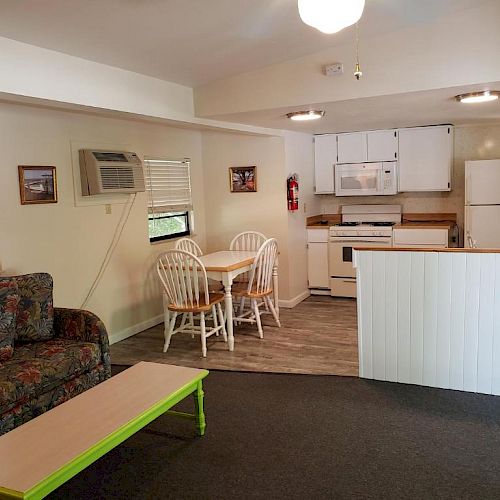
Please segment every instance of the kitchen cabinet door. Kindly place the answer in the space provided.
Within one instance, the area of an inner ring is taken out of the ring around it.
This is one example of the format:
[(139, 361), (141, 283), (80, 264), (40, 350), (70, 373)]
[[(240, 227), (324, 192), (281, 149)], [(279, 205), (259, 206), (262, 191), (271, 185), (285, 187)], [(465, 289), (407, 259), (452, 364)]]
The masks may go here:
[(337, 161), (337, 136), (329, 134), (327, 135), (318, 135), (314, 137), (315, 161), (315, 194), (332, 194), (335, 192), (334, 185), (334, 165)]
[(500, 160), (480, 160), (476, 161), (465, 161), (465, 205), (500, 205)]
[(329, 289), (328, 257), (328, 243), (324, 242), (313, 242), (308, 244), (308, 276), (309, 288), (322, 288)]
[(362, 163), (367, 161), (367, 132), (358, 132), (354, 133), (338, 134), (338, 163)]
[(397, 130), (379, 130), (367, 132), (367, 162), (393, 161), (397, 160), (398, 146)]
[(423, 127), (399, 129), (399, 191), (451, 191), (451, 178), (453, 155), (453, 126), (432, 126), (430, 127)]
[(395, 228), (393, 231), (393, 247), (421, 247), (444, 248), (448, 248), (449, 236), (449, 230), (446, 228)]

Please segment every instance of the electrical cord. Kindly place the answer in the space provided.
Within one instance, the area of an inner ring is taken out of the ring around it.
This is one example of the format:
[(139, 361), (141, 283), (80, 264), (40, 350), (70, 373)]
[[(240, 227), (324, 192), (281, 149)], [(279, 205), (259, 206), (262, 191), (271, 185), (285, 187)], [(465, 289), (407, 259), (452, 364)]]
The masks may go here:
[(129, 217), (136, 198), (137, 193), (132, 193), (129, 197), (126, 204), (124, 205), (120, 219), (117, 225), (112, 239), (108, 248), (104, 259), (101, 265), (97, 275), (92, 284), (81, 306), (81, 310), (85, 308), (100, 282), (108, 266), (115, 249), (119, 241)]

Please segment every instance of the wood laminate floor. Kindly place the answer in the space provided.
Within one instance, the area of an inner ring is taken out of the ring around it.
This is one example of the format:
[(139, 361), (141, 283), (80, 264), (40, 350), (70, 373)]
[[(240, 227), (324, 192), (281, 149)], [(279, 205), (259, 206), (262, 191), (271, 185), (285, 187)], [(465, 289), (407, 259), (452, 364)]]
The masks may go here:
[(193, 340), (189, 334), (178, 334), (173, 337), (168, 352), (163, 354), (163, 324), (151, 328), (111, 346), (111, 359), (113, 364), (132, 365), (142, 360), (201, 368), (243, 371), (342, 375), (351, 376), (358, 376), (358, 359), (356, 301), (351, 299), (341, 299), (322, 296), (315, 296), (307, 299), (292, 309), (280, 308), (281, 329), (276, 326), (270, 315), (263, 315), (264, 339), (259, 339), (256, 326), (247, 324), (235, 327), (234, 331), (235, 343), (235, 350), (230, 353), (221, 337), (212, 336), (207, 340), (208, 352), (206, 359), (201, 358), (201, 345), (198, 335)]

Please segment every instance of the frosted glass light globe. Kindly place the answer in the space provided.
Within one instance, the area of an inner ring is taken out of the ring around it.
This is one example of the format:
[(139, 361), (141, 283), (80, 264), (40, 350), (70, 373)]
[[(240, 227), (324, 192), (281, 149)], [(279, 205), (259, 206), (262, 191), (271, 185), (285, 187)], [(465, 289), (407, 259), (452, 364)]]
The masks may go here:
[(298, 6), (299, 14), (303, 22), (308, 25), (313, 27), (326, 34), (333, 34), (357, 22), (360, 18), (363, 12), (365, 4), (365, 0), (298, 0)]

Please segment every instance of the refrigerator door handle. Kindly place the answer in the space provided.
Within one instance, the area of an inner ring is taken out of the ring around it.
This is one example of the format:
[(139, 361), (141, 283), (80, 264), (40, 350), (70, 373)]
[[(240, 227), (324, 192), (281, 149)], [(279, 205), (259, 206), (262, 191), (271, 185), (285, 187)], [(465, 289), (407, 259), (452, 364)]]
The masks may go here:
[(471, 182), (471, 174), (469, 173), (468, 172), (466, 176), (465, 187), (465, 205), (470, 205), (470, 192), (471, 186), (470, 188)]

